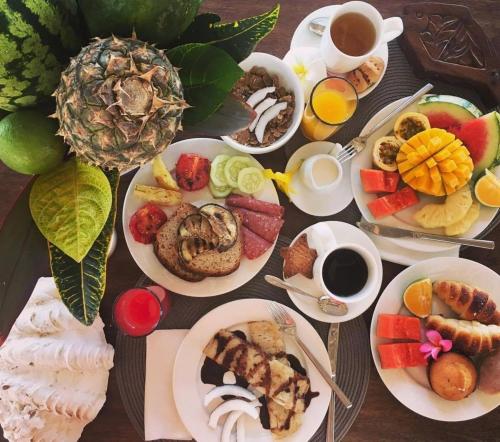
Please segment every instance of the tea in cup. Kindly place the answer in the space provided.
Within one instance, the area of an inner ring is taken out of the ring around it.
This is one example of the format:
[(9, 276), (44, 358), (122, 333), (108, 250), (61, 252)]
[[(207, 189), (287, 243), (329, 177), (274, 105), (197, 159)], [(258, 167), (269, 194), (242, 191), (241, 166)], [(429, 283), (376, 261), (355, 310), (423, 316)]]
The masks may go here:
[(392, 17), (384, 20), (378, 11), (368, 3), (360, 1), (350, 1), (335, 9), (322, 36), (320, 47), (323, 58), (329, 72), (344, 73), (354, 70), (371, 57), (379, 46), (388, 42), (399, 36), (403, 31), (403, 24), (400, 17)]

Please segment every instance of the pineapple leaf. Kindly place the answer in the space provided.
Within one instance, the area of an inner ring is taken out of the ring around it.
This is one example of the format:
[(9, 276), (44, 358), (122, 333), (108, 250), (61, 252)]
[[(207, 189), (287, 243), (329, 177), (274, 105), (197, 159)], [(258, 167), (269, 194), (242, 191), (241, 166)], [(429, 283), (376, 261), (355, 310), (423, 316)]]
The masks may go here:
[(167, 56), (174, 66), (180, 68), (179, 74), (182, 84), (185, 98), (191, 107), (184, 111), (183, 122), (185, 126), (197, 124), (204, 121), (218, 110), (226, 98), (236, 82), (242, 76), (243, 71), (231, 57), (223, 50), (211, 45), (191, 43), (173, 48), (167, 52)]
[(227, 23), (220, 23), (220, 17), (212, 13), (201, 14), (197, 16), (187, 29), (181, 36), (178, 44), (195, 43), (205, 43), (214, 45), (224, 50), (228, 53), (238, 62), (242, 61), (252, 53), (258, 43), (270, 33), (274, 28), (279, 17), (280, 5), (276, 4), (274, 8), (262, 14)]
[(60, 249), (49, 242), (50, 265), (54, 279), (63, 302), (76, 319), (85, 325), (91, 326), (99, 311), (100, 303), (105, 291), (107, 254), (116, 216), (117, 194), (119, 179), (119, 172), (115, 169), (106, 173), (112, 190), (112, 206), (105, 224), (102, 230), (87, 254), (79, 263), (68, 256)]
[(44, 237), (77, 262), (83, 259), (100, 233), (108, 217), (112, 203), (112, 195), (109, 182), (102, 170), (96, 167), (85, 164), (74, 157), (50, 172), (39, 176), (33, 184), (30, 195), (30, 208), (33, 219)]

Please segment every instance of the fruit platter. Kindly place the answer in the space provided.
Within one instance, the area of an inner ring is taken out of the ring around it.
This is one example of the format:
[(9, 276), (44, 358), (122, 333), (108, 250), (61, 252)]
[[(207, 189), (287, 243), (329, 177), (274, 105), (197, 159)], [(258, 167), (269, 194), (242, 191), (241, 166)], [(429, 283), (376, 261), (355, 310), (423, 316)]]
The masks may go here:
[[(486, 0), (477, 0), (478, 16), (488, 18), (479, 25), (471, 8), (450, 4), (387, 5), (380, 0), (339, 2), (326, 6), (317, 1), (288, 3), (203, 0), (0, 0), (0, 302), (0, 439), (10, 442), (142, 441), (257, 442), (335, 442), (347, 437), (358, 440), (445, 440), (452, 431), (459, 440), (497, 440), (500, 401), (500, 319), (498, 229), (500, 222), (500, 113), (492, 98), (500, 96), (495, 75), (500, 66), (487, 32), (497, 20)], [(423, 70), (413, 55), (424, 52), (434, 61)]]

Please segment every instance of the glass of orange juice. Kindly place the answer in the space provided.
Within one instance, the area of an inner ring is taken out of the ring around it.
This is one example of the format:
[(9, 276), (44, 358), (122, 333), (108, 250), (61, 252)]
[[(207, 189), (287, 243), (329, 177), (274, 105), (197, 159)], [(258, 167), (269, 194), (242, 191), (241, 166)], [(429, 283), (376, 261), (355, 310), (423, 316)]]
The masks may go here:
[(305, 137), (313, 141), (319, 141), (324, 140), (330, 137), (346, 123), (353, 115), (357, 107), (358, 101), (358, 96), (354, 87), (350, 82), (343, 78), (339, 77), (328, 77), (319, 81), (313, 88), (301, 122), (301, 128)]

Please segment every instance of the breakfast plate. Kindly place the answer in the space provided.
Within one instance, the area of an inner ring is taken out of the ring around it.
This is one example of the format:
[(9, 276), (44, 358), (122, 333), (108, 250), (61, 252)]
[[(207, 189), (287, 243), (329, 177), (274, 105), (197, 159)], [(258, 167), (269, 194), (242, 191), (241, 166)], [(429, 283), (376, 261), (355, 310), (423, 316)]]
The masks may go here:
[[(372, 149), (375, 141), (392, 130), (393, 121), (390, 121), (370, 137), (367, 142), (367, 147), (352, 160), (351, 169), (351, 179), (353, 195), (357, 205), (363, 217), (370, 222), (377, 222), (366, 205), (377, 198), (375, 194), (366, 193), (363, 189), (360, 176), (360, 169), (372, 169)], [(384, 218), (379, 222), (385, 225), (414, 230), (422, 230), (413, 219), (414, 214), (426, 204), (438, 201), (435, 197), (429, 196), (419, 193), (420, 202), (414, 206), (401, 211), (396, 214)], [(403, 238), (385, 238), (390, 242), (404, 248), (420, 252), (433, 253), (456, 249), (456, 245), (434, 241)], [(469, 238), (475, 238), (483, 232), (496, 216), (498, 209), (481, 206), (479, 216), (467, 233), (462, 236)], [(370, 119), (363, 129), (360, 135), (367, 133), (379, 121), (391, 112), (404, 99), (402, 98), (384, 107)], [(425, 229), (431, 233), (444, 234), (444, 229)], [(414, 112), (418, 109), (416, 104), (408, 107), (405, 112)]]
[[(176, 276), (165, 268), (156, 257), (152, 244), (142, 244), (134, 240), (129, 228), (129, 223), (132, 216), (138, 209), (144, 205), (143, 201), (134, 195), (135, 184), (155, 185), (155, 180), (152, 173), (152, 164), (148, 163), (140, 168), (131, 181), (124, 200), (122, 221), (124, 234), (127, 245), (134, 260), (141, 269), (150, 279), (176, 293), (189, 296), (200, 297), (214, 296), (229, 292), (241, 286), (257, 275), (272, 254), (274, 244), (258, 258), (250, 260), (243, 257), (237, 270), (230, 274), (222, 277), (208, 277), (198, 282), (192, 282), (186, 281)], [(168, 169), (174, 168), (177, 161), (181, 154), (193, 153), (212, 160), (218, 155), (225, 153), (233, 156), (237, 152), (230, 148), (221, 140), (198, 138), (173, 143), (161, 156)], [(224, 204), (224, 199), (214, 199), (208, 188), (204, 187), (200, 190), (188, 192), (182, 192), (183, 202), (192, 203), (198, 207), (208, 203)], [(279, 204), (277, 192), (271, 180), (265, 179), (262, 189), (254, 195), (258, 199), (269, 202)], [(170, 217), (175, 210), (173, 207), (166, 216)], [(257, 161), (253, 160), (256, 167), (262, 168)]]
[[(380, 314), (395, 314), (410, 315), (403, 303), (403, 293), (409, 285), (423, 278), (429, 278), (433, 281), (440, 280), (456, 280), (488, 292), (496, 303), (500, 305), (500, 297), (497, 290), (500, 285), (500, 276), (485, 266), (475, 262), (461, 258), (441, 257), (420, 262), (406, 269), (395, 277), (382, 293), (374, 310), (370, 335), (372, 354), (375, 365), (382, 380), (392, 394), (404, 405), (413, 411), (428, 418), (443, 421), (462, 421), (476, 418), (489, 412), (500, 405), (500, 393), (490, 395), (478, 390), (461, 400), (447, 400), (441, 397), (431, 389), (426, 373), (426, 367), (414, 367), (406, 368), (382, 369), (379, 355), (377, 349), (377, 345), (388, 343), (388, 339), (377, 337), (377, 321)], [(449, 307), (434, 294), (432, 304), (432, 314), (441, 314), (447, 317), (456, 317)]]
[[(290, 46), (291, 49), (302, 47), (319, 47), (320, 43), (321, 37), (309, 31), (308, 26), (311, 20), (321, 17), (327, 17), (332, 15), (336, 8), (340, 7), (340, 5), (330, 5), (317, 9), (303, 19), (296, 29), (293, 35)], [(384, 67), (382, 72), (376, 83), (363, 92), (358, 94), (358, 98), (363, 98), (372, 92), (376, 88), (383, 78), (387, 68), (389, 56), (387, 42), (379, 46), (373, 55), (381, 58), (384, 62)], [(330, 74), (343, 77), (346, 75), (332, 72)]]
[[(300, 311), (312, 318), (323, 322), (332, 323), (338, 323), (348, 321), (360, 315), (366, 311), (375, 300), (379, 292), (382, 281), (383, 268), (379, 253), (376, 247), (368, 236), (358, 228), (346, 223), (334, 221), (326, 221), (325, 224), (329, 227), (334, 235), (339, 246), (349, 243), (354, 243), (364, 248), (375, 258), (376, 266), (376, 279), (374, 285), (375, 289), (366, 297), (355, 303), (350, 303), (348, 313), (343, 316), (337, 316), (329, 315), (320, 310), (317, 303), (314, 299), (296, 294), (289, 290), (287, 292), (292, 301)], [(301, 274), (298, 274), (286, 279), (287, 282), (301, 289), (319, 297), (322, 293), (313, 280), (307, 278)], [(304, 233), (307, 235), (312, 226), (309, 226), (297, 235), (292, 244)]]
[[(342, 166), (343, 170), (342, 179), (337, 188), (333, 191), (333, 195), (329, 194), (322, 197), (308, 188), (303, 184), (299, 173), (295, 173), (292, 178), (291, 185), (294, 190), (290, 195), (290, 199), (292, 203), (304, 212), (314, 216), (328, 216), (333, 215), (343, 210), (349, 205), (353, 198), (350, 181), (350, 163), (347, 163)], [(285, 172), (288, 172), (295, 169), (304, 160), (314, 155), (321, 154), (328, 154), (336, 147), (335, 143), (323, 141), (319, 141), (306, 144), (295, 151), (288, 161)]]
[[(206, 442), (215, 442), (220, 440), (221, 432), (220, 426), (214, 429), (208, 425), (210, 413), (204, 405), (204, 396), (213, 388), (213, 384), (203, 383), (201, 374), (202, 368), (206, 364), (204, 350), (213, 336), (223, 329), (243, 331), (248, 336), (247, 326), (248, 321), (271, 321), (272, 317), (268, 310), (269, 301), (258, 299), (245, 299), (223, 304), (206, 314), (189, 331), (178, 350), (173, 370), (173, 391), (177, 409), (183, 423), (194, 439)], [(300, 442), (310, 439), (320, 426), (327, 410), (331, 393), (330, 389), (319, 373), (305, 357), (293, 341), (284, 335), (284, 341), (287, 353), (294, 355), (305, 369), (310, 381), (310, 390), (320, 394), (312, 399), (309, 406), (303, 416), (302, 425), (292, 434), (281, 440)], [(320, 337), (308, 321), (293, 310), (283, 306), (297, 323), (297, 332), (305, 344), (314, 354), (325, 368), (330, 372), (330, 365), (327, 351)], [(272, 442), (271, 431), (263, 429), (259, 418), (253, 420), (245, 416), (244, 423), (247, 442)]]

